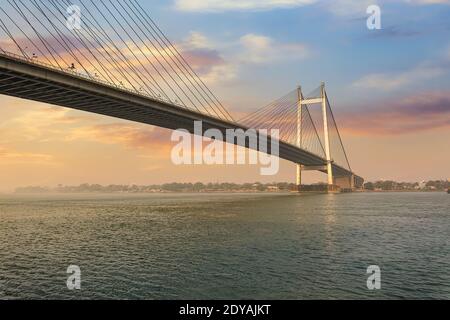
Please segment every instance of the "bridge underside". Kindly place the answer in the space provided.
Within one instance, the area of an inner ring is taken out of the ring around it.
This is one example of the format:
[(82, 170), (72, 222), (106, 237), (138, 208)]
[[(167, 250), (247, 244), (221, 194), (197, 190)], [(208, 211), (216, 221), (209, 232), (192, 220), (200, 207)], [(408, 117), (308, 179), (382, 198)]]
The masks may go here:
[[(194, 121), (203, 121), (203, 131), (212, 128), (221, 130), (225, 134), (226, 129), (248, 129), (235, 123), (229, 122), (198, 113), (164, 101), (156, 100), (140, 94), (86, 78), (67, 72), (61, 71), (26, 61), (22, 59), (0, 54), (0, 94), (66, 107), (161, 127), (169, 129), (185, 129), (194, 134)], [(314, 154), (290, 144), (280, 141), (280, 158), (309, 167), (318, 167), (326, 165), (326, 160)], [(336, 177), (352, 177), (353, 173), (333, 163), (333, 172)], [(362, 185), (363, 179), (355, 175), (355, 186)], [(249, 147), (247, 141), (245, 147)]]

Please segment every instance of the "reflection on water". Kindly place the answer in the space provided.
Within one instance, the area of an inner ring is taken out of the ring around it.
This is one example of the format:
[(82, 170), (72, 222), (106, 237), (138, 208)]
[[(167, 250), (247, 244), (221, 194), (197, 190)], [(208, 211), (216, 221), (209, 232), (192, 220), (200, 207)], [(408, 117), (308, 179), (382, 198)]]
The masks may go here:
[[(286, 195), (248, 194), (108, 195), (0, 196), (0, 299), (17, 298), (69, 299), (88, 298), (153, 299), (237, 299), (244, 298), (267, 299), (354, 298), (450, 298), (450, 261), (448, 236), (450, 232), (450, 197), (446, 194), (405, 193), (399, 194)], [(368, 292), (366, 269), (370, 265), (380, 265), (382, 272), (382, 290)], [(69, 291), (66, 286), (68, 265), (79, 265), (82, 273), (82, 291)]]
[(324, 237), (327, 251), (331, 251), (334, 250), (334, 245), (335, 241), (334, 234), (334, 227), (337, 221), (336, 202), (334, 198), (340, 195), (333, 194), (329, 194), (331, 195), (327, 195), (326, 201), (327, 205), (325, 209), (324, 220), (324, 230), (325, 228)]

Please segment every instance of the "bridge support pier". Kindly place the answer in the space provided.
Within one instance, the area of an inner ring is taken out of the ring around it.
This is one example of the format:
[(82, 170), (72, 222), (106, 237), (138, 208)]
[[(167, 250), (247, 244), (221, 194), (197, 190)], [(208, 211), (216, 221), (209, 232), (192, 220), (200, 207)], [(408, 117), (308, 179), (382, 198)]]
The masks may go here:
[(302, 182), (302, 165), (298, 164), (297, 163), (296, 170), (297, 168), (296, 177), (296, 184), (299, 189), (301, 188)]
[(344, 176), (336, 177), (334, 181), (334, 184), (339, 187), (342, 192), (350, 192), (354, 190), (355, 190), (354, 183), (354, 176), (352, 175), (348, 176)]

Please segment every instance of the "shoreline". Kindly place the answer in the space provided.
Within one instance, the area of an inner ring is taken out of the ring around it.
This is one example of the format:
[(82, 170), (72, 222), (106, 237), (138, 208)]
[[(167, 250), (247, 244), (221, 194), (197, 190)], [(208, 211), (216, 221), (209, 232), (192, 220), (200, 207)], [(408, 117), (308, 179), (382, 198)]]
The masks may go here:
[[(11, 193), (4, 192), (0, 192), (0, 196), (10, 196), (14, 195), (18, 196), (23, 195), (93, 195), (143, 195), (166, 194), (285, 194), (297, 194), (298, 192), (294, 190), (292, 191), (266, 191), (244, 190), (206, 190), (204, 191), (172, 191), (150, 192), (22, 192), (9, 192)], [(352, 193), (447, 193), (447, 190), (379, 190), (375, 191), (371, 190), (357, 190)]]

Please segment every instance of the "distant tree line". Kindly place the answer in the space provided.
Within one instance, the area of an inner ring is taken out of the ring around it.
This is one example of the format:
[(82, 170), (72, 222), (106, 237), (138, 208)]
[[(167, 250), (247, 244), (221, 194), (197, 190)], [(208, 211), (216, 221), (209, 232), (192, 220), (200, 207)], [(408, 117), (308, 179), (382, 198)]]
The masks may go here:
[(416, 183), (400, 182), (390, 181), (386, 181), (368, 182), (364, 184), (364, 190), (375, 191), (379, 190), (384, 191), (432, 191), (444, 191), (450, 188), (450, 182), (445, 180), (434, 180), (426, 182), (414, 182)]
[(255, 183), (246, 183), (242, 184), (230, 183), (208, 183), (206, 184), (198, 182), (199, 183), (170, 183), (159, 185), (112, 185), (104, 186), (97, 184), (82, 184), (78, 186), (67, 186), (59, 185), (55, 188), (41, 187), (36, 186), (22, 187), (16, 189), (15, 193), (141, 193), (164, 192), (209, 192), (232, 191), (257, 191), (261, 192), (270, 191), (286, 191), (295, 190), (295, 184), (289, 183), (273, 183), (269, 184)]
[[(98, 184), (82, 184), (78, 186), (69, 186), (59, 185), (53, 188), (36, 186), (22, 187), (15, 190), (16, 193), (146, 193), (169, 192), (228, 192), (226, 191), (237, 192), (253, 191), (262, 192), (273, 192), (277, 191), (281, 192), (292, 191), (297, 189), (295, 184), (286, 182), (278, 183), (270, 183), (264, 184), (259, 182), (238, 184), (234, 183), (168, 183), (160, 185), (109, 185), (105, 186)], [(441, 180), (411, 183), (405, 182), (386, 181), (368, 182), (364, 184), (364, 189), (368, 191), (442, 191), (447, 190), (450, 186), (449, 181)]]

